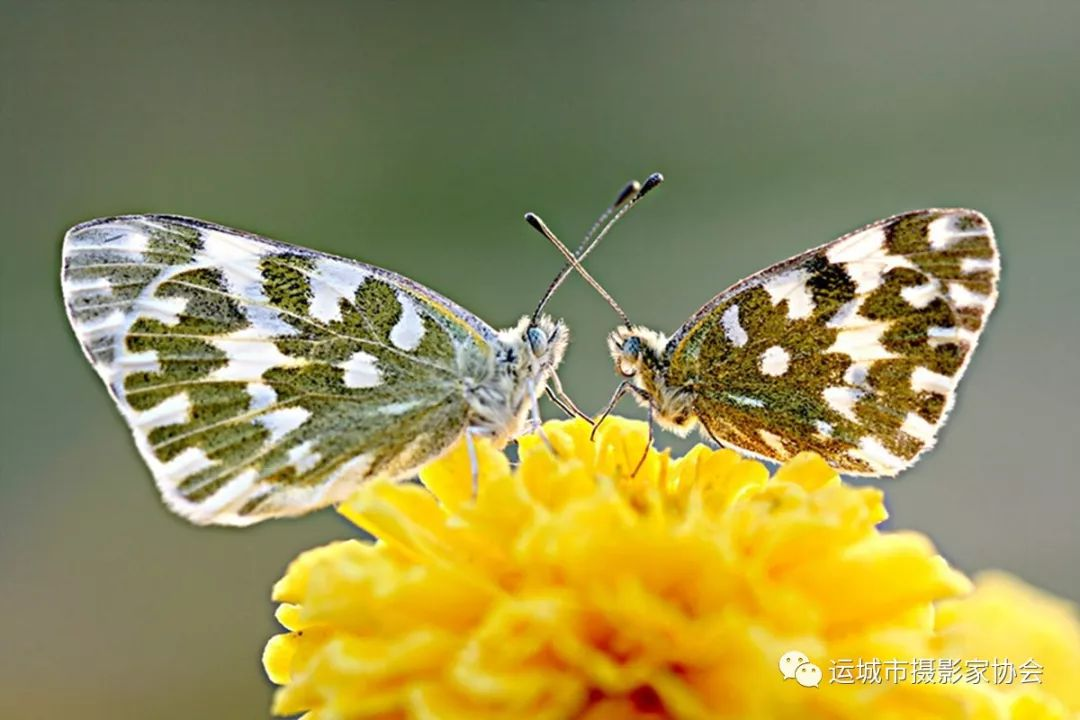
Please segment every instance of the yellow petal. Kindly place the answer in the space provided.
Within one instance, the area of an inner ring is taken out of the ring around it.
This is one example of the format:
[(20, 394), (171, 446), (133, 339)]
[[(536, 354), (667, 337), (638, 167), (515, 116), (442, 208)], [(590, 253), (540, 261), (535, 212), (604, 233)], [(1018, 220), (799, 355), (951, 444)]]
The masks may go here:
[[(1080, 698), (1080, 631), (1074, 608), (1000, 576), (982, 576), (975, 591), (922, 534), (881, 530), (886, 515), (882, 491), (845, 485), (820, 457), (802, 453), (774, 472), (733, 452), (697, 446), (678, 460), (648, 447), (646, 424), (612, 416), (596, 432), (582, 420), (547, 423), (540, 434), (520, 438), (517, 467), (485, 440), (476, 440), (478, 492), (464, 440), (420, 473), (425, 486), (374, 481), (360, 489), (339, 511), (377, 539), (333, 544), (298, 556), (274, 589), (280, 623), (293, 631), (269, 640), (262, 659), (270, 680), (281, 685), (272, 710), (319, 720), (366, 718), (540, 718), (544, 719), (673, 718), (750, 720), (775, 718), (1029, 720), (1075, 716)], [(845, 658), (908, 660), (941, 657), (976, 657), (993, 653), (1030, 656), (1045, 666), (1044, 684), (1009, 687), (963, 683), (840, 685), (827, 682), (832, 664)], [(793, 649), (804, 653), (824, 671), (820, 687), (804, 688), (779, 673), (779, 658)]]

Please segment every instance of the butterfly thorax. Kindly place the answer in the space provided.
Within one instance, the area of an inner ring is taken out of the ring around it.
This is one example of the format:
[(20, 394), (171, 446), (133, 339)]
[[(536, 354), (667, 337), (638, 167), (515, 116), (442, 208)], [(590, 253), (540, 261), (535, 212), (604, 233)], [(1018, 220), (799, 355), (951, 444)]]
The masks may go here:
[(664, 428), (681, 436), (685, 435), (697, 424), (693, 408), (693, 395), (690, 388), (669, 385), (665, 382), (667, 362), (665, 358), (666, 336), (645, 327), (619, 327), (610, 334), (608, 343), (618, 373), (632, 383), (637, 390), (634, 394), (636, 400), (644, 407), (651, 407), (652, 418)]
[(533, 323), (531, 317), (522, 318), (516, 326), (500, 331), (489, 364), (466, 383), (466, 398), (470, 411), (469, 427), (472, 432), (491, 437), (497, 445), (502, 445), (523, 432), (535, 399), (545, 391), (548, 380), (562, 360), (568, 341), (568, 330), (562, 322), (543, 316)]

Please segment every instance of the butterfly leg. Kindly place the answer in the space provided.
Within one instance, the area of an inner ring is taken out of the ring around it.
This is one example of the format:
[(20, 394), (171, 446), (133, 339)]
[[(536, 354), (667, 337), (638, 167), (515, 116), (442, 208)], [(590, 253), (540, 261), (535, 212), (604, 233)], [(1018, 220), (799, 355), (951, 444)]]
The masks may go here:
[(548, 397), (566, 413), (570, 417), (575, 416), (585, 420), (593, 425), (593, 420), (581, 410), (575, 404), (562, 387), (561, 382), (557, 374), (552, 373), (550, 380), (550, 384), (546, 389)]
[(572, 408), (549, 387), (545, 389), (545, 393), (550, 400), (558, 407), (562, 410), (567, 417), (575, 417), (575, 414)]
[(647, 423), (648, 425), (648, 434), (647, 441), (642, 454), (630, 477), (634, 478), (644, 464), (654, 440), (654, 416), (653, 405), (649, 403)]
[(478, 484), (479, 466), (477, 453), (474, 440), (474, 432), (470, 427), (465, 434), (467, 452), (470, 465), (470, 471), (472, 483), (472, 495), (474, 500), (478, 494)]
[(629, 389), (633, 387), (629, 382), (623, 381), (616, 390), (608, 404), (594, 424), (590, 437), (590, 441), (595, 440), (595, 435), (601, 424), (610, 414), (613, 410), (615, 406), (621, 398)]
[(709, 427), (706, 424), (702, 423), (699, 425), (704, 428), (707, 434), (711, 440), (715, 443), (717, 448), (723, 448), (727, 446), (719, 440)]
[(542, 419), (540, 413), (538, 397), (535, 386), (531, 379), (527, 379), (526, 388), (530, 398), (532, 407), (532, 414), (533, 428), (538, 435), (552, 454), (557, 455), (557, 452), (544, 431), (542, 427)]

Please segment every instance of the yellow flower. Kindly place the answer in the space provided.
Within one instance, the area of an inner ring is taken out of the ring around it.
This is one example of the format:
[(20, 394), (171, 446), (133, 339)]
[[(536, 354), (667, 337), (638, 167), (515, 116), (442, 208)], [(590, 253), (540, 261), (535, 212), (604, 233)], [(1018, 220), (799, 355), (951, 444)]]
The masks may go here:
[[(968, 593), (970, 581), (946, 564), (923, 535), (878, 530), (886, 515), (880, 490), (847, 486), (817, 455), (799, 455), (770, 476), (765, 466), (729, 451), (697, 447), (678, 460), (651, 449), (639, 473), (629, 477), (646, 445), (645, 424), (609, 417), (592, 443), (584, 421), (548, 422), (543, 428), (556, 454), (535, 437), (521, 438), (517, 468), (489, 445), (478, 443), (479, 489), (474, 499), (469, 461), (463, 443), (421, 472), (421, 486), (376, 482), (363, 488), (339, 510), (377, 542), (345, 541), (303, 553), (274, 588), (278, 619), (290, 632), (271, 638), (263, 657), (267, 673), (279, 686), (273, 712), (319, 720), (354, 718), (581, 718), (589, 720), (624, 718), (1060, 718), (1063, 706), (1047, 692), (1003, 694), (985, 686), (915, 682), (833, 683), (834, 663), (857, 658), (910, 659), (932, 657), (950, 637), (950, 648), (967, 652), (964, 601), (948, 606), (956, 619), (936, 635), (935, 603)], [(781, 674), (780, 657), (796, 649), (820, 665), (823, 675), (819, 687), (805, 687)]]
[(1027, 704), (1038, 701), (1057, 711), (1059, 717), (1080, 716), (1080, 622), (1075, 605), (1050, 596), (1004, 573), (989, 572), (977, 575), (975, 591), (967, 597), (940, 603), (937, 615), (937, 646), (941, 656), (998, 660), (997, 670), (1002, 679), (1011, 678), (1012, 682), (1002, 684), (1012, 703)]

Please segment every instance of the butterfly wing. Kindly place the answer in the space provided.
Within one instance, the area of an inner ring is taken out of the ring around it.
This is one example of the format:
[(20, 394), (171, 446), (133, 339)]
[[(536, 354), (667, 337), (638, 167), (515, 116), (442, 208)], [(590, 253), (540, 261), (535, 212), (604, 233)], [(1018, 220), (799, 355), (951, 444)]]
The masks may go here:
[(96, 220), (73, 227), (64, 239), (62, 288), (69, 319), (91, 363), (105, 382), (133, 432), (138, 447), (169, 507), (194, 522), (241, 525), (272, 517), (299, 514), (341, 499), (355, 483), (377, 474), (401, 476), (447, 448), (467, 425), (460, 358), (473, 357), (481, 368), (491, 352), (495, 331), (456, 305), (404, 277), (373, 267), (188, 218), (147, 214)]
[(716, 297), (691, 318), (665, 346), (668, 386), (692, 388), (696, 417), (717, 441), (767, 459), (783, 460), (802, 450), (814, 450), (841, 471), (857, 475), (895, 475), (931, 446), (953, 403), (954, 393), (996, 299), (1000, 263), (991, 226), (983, 215), (967, 209), (934, 209), (906, 213), (876, 223), (751, 276)]

